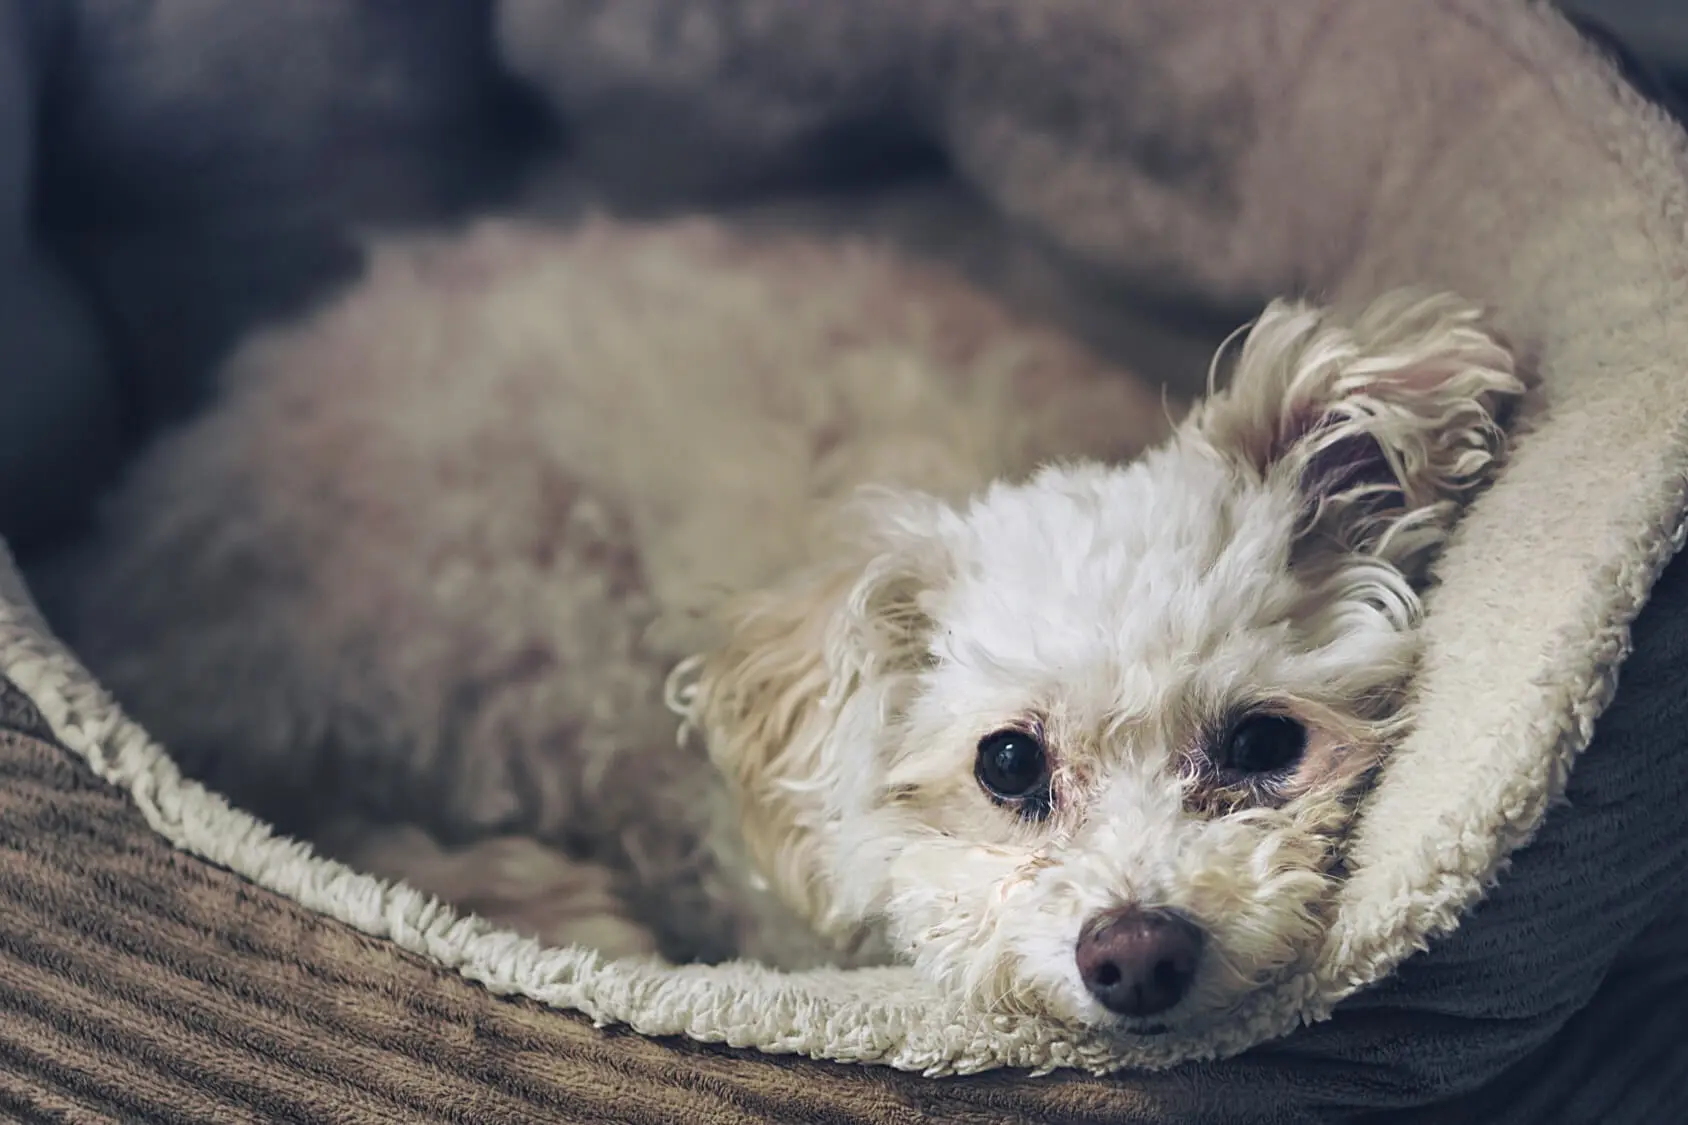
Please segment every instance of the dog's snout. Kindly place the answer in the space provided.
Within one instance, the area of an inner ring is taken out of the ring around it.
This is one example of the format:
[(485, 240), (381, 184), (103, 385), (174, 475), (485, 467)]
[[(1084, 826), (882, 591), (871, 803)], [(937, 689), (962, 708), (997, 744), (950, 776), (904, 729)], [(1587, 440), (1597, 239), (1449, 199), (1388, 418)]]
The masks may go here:
[(1142, 1017), (1154, 1015), (1172, 1008), (1185, 996), (1195, 976), (1202, 943), (1202, 932), (1191, 923), (1167, 911), (1127, 906), (1105, 912), (1092, 918), (1082, 932), (1074, 955), (1085, 988), (1107, 1009), (1121, 1016)]

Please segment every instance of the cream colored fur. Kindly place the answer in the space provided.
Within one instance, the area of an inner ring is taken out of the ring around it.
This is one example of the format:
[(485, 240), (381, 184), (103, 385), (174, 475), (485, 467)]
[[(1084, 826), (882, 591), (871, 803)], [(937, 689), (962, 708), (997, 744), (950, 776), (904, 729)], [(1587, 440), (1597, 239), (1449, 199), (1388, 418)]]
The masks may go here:
[[(792, 966), (833, 956), (749, 883), (732, 841), (705, 848), (722, 794), (700, 752), (678, 749), (661, 684), (675, 662), (717, 636), (705, 613), (729, 594), (757, 589), (808, 559), (823, 515), (864, 483), (918, 487), (958, 497), (993, 476), (1022, 474), (1053, 455), (1126, 458), (1166, 427), (1160, 394), (935, 271), (871, 246), (743, 235), (700, 221), (648, 228), (593, 222), (576, 231), (491, 222), (460, 237), (381, 246), (364, 283), (299, 326), (255, 341), (228, 367), (222, 404), (151, 451), (111, 501), (100, 533), (58, 587), (54, 616), (91, 666), (196, 775), (348, 859), (482, 908), (525, 931), (568, 941), (602, 912), (594, 890), (578, 915), (558, 909), (555, 887), (615, 885), (629, 917), (605, 923), (619, 954), (651, 946), (627, 921), (651, 928), (670, 957), (711, 960), (744, 953)], [(474, 891), (472, 844), (512, 879), (521, 852), (535, 901)], [(370, 825), (414, 823), (444, 845), (396, 844)], [(550, 859), (507, 839), (515, 833), (556, 847)], [(610, 873), (567, 871), (564, 854)]]
[[(1417, 583), (1499, 441), (1490, 410), (1519, 386), (1473, 310), (1450, 298), (1400, 294), (1378, 301), (1349, 326), (1310, 306), (1275, 303), (1240, 342), (1233, 385), (1212, 395), (1167, 444), (1126, 465), (1165, 418), (1158, 398), (944, 278), (868, 248), (742, 237), (700, 223), (642, 228), (595, 222), (572, 234), (504, 224), (383, 249), (367, 282), (299, 327), (255, 343), (231, 368), (223, 404), (156, 448), (112, 501), (101, 533), (60, 583), (58, 614), (91, 666), (205, 775), (359, 867), (412, 884), (551, 942), (686, 959), (752, 958), (788, 968), (900, 956), (980, 1005), (1114, 1025), (1077, 979), (1073, 953), (1089, 920), (1118, 904), (1173, 910), (1199, 927), (1206, 947), (1191, 995), (1148, 1030), (1203, 1027), (1316, 953), (1354, 788), (1404, 722), (1400, 699), (1416, 655)], [(997, 807), (974, 779), (973, 746), (993, 730), (1020, 726), (1047, 738), (1054, 785), (1046, 825)], [(1306, 724), (1306, 757), (1269, 775), (1232, 776), (1213, 744), (1238, 717), (1269, 710)], [(709, 760), (673, 740), (660, 685), (685, 653), (703, 650), (677, 700), (708, 737)]]
[[(1003, 1067), (1108, 1071), (1232, 1055), (1326, 1018), (1361, 991), (1358, 1013), (1239, 1060), (1172, 1077), (1179, 1091), (1199, 1076), (1201, 1104), (1327, 1117), (1335, 1105), (1388, 1109), (1476, 1085), (1532, 1122), (1593, 1095), (1594, 1076), (1625, 1092), (1614, 1121), (1656, 1121), (1632, 1043), (1600, 1040), (1605, 1023), (1567, 1024), (1554, 1050), (1569, 1065), (1497, 1079), (1512, 1054), (1540, 1047), (1540, 1024), (1485, 1018), (1532, 998), (1560, 1016), (1584, 1003), (1623, 951), (1592, 952), (1552, 981), (1517, 970), (1542, 949), (1540, 927), (1469, 913), (1500, 880), (1513, 905), (1617, 885), (1651, 913), (1672, 892), (1646, 867), (1675, 820), (1626, 821), (1626, 838), (1585, 850), (1587, 816), (1559, 803), (1571, 772), (1605, 781), (1680, 771), (1673, 746), (1584, 753), (1628, 651), (1629, 626), (1665, 560), (1681, 547), (1688, 442), (1685, 146), (1679, 130), (1641, 102), (1545, 7), (1488, 0), (1341, 3), (1299, 0), (1247, 8), (1218, 0), (1137, 0), (1021, 6), (1025, 19), (979, 19), (976, 6), (936, 2), (839, 5), (782, 22), (760, 15), (790, 4), (659, 0), (623, 6), (523, 4), (552, 34), (523, 38), (525, 74), (571, 86), (555, 97), (567, 112), (656, 85), (718, 126), (746, 137), (763, 125), (809, 129), (835, 107), (786, 101), (823, 91), (901, 112), (900, 92), (919, 93), (931, 135), (971, 188), (1048, 239), (1110, 269), (1228, 300), (1303, 286), (1361, 304), (1395, 284), (1427, 280), (1482, 297), (1543, 370), (1545, 388), (1500, 483), (1471, 509), (1443, 555), (1425, 622), (1418, 725), (1382, 772), (1355, 828), (1329, 934), (1313, 967), (1257, 994), (1236, 1019), (1198, 1034), (1124, 1040), (960, 1007), (909, 969), (785, 974), (746, 964), (675, 969), (538, 946), (315, 856), (180, 776), (172, 755), (126, 717), (73, 657), (48, 638), (10, 580), (0, 612), (0, 670), (31, 695), (58, 734), (174, 844), (474, 981), (641, 1032), (939, 1074)], [(1560, 850), (1545, 859), (1525, 846), (1544, 826)], [(1572, 942), (1608, 932), (1565, 913)], [(1403, 1030), (1399, 1042), (1379, 1042), (1379, 1019)], [(1003, 59), (1037, 65), (1035, 83)], [(1411, 958), (1422, 971), (1387, 980)]]
[[(1167, 443), (1125, 467), (1067, 461), (1018, 482), (989, 482), (959, 506), (910, 491), (879, 490), (813, 574), (743, 600), (726, 642), (683, 671), (682, 701), (737, 790), (739, 825), (751, 858), (785, 901), (824, 933), (842, 936), (882, 926), (893, 951), (981, 1005), (1147, 1032), (1197, 1031), (1221, 1022), (1253, 991), (1311, 963), (1328, 923), (1341, 845), (1360, 782), (1411, 722), (1404, 692), (1416, 662), (1424, 569), (1474, 488), (1491, 475), (1502, 439), (1495, 413), (1523, 391), (1509, 352), (1484, 330), (1478, 311), (1447, 295), (1392, 293), (1373, 302), (1349, 325), (1305, 304), (1275, 302), (1243, 336), (1229, 387), (1210, 396)], [(1199, 927), (1205, 946), (1189, 992), (1169, 1009), (1120, 1020), (1088, 994), (1073, 954), (1092, 920), (1121, 905), (1169, 911)], [(989, 797), (975, 777), (975, 756), (995, 731), (1019, 731), (1046, 746), (1049, 775), (1033, 812)], [(1289, 767), (1239, 775), (1222, 760), (1228, 728), (1258, 713), (1293, 718), (1308, 740)]]

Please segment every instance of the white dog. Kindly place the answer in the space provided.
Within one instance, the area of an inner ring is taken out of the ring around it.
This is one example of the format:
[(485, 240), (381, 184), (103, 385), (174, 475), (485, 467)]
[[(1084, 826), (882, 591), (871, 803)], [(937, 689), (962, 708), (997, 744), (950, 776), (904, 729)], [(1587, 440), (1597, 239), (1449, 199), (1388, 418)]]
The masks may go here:
[[(1140, 460), (1168, 423), (1157, 394), (945, 278), (870, 249), (738, 237), (700, 224), (631, 229), (600, 223), (568, 236), (506, 226), (384, 249), (360, 287), (301, 327), (260, 340), (233, 363), (223, 403), (143, 459), (80, 561), (54, 577), (58, 621), (95, 670), (195, 773), (348, 859), (554, 940), (698, 959), (745, 955), (788, 966), (901, 957), (982, 1003), (1134, 1032), (1203, 1024), (1311, 953), (1321, 936), (1344, 831), (1363, 778), (1405, 723), (1424, 568), (1501, 449), (1497, 410), (1523, 388), (1475, 310), (1450, 297), (1394, 295), (1347, 321), (1300, 303), (1273, 304), (1232, 352), (1232, 379)], [(662, 683), (678, 662), (669, 700), (699, 737), (676, 747)]]

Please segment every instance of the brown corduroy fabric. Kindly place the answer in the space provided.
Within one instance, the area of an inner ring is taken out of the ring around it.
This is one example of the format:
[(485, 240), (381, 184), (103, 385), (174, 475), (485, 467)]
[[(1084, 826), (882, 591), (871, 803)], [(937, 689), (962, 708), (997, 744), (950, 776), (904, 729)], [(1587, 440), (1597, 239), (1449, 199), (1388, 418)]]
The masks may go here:
[[(732, 59), (732, 66), (655, 65), (664, 114), (681, 135), (723, 107), (762, 106), (748, 121), (806, 128), (892, 106), (931, 128), (958, 171), (1002, 209), (1092, 260), (1224, 297), (1324, 280), (1358, 293), (1387, 280), (1431, 278), (1492, 297), (1546, 349), (1552, 415), (1449, 556), (1432, 628), (1442, 645), (1436, 717), (1464, 716), (1398, 759), (1370, 815), (1415, 811), (1404, 776), (1458, 792), (1450, 764), (1532, 740), (1486, 737), (1500, 720), (1544, 719), (1522, 701), (1597, 644), (1599, 663), (1621, 658), (1624, 638), (1570, 612), (1600, 602), (1590, 573), (1621, 589), (1640, 564), (1612, 544), (1664, 529), (1664, 495), (1603, 488), (1617, 474), (1660, 478), (1661, 430), (1681, 420), (1684, 141), (1617, 96), (1570, 40), (1514, 3), (1280, 4), (1253, 6), (1175, 0), (801, 5), (784, 0), (685, 0), (686, 16), (756, 40), (724, 57), (717, 34), (668, 35), (681, 21), (653, 18), (657, 41)], [(1316, 1027), (1221, 1064), (1105, 1081), (1001, 1073), (947, 1081), (598, 1032), (577, 1017), (506, 1000), (169, 848), (117, 792), (99, 785), (18, 706), (0, 748), (0, 1116), (47, 1120), (877, 1121), (1355, 1121), (1637, 1123), (1688, 1121), (1688, 985), (1682, 968), (1688, 870), (1687, 571), (1679, 561), (1638, 623), (1621, 690), (1557, 807), (1461, 928)], [(1386, 832), (1356, 882), (1431, 839), (1455, 848), (1446, 820), (1427, 819), (1426, 835)], [(618, 21), (661, 14), (673, 5), (533, 5), (539, 13), (604, 13), (611, 46), (628, 42)], [(701, 159), (755, 170), (743, 153), (783, 151), (791, 136), (753, 137), (731, 149), (702, 148)], [(554, 38), (600, 64), (638, 65), (644, 52), (595, 49), (589, 34), (566, 27)], [(1287, 111), (1265, 119), (1271, 99), (1239, 100), (1237, 82), (1250, 77)], [(675, 85), (674, 76), (729, 82), (724, 92)], [(1593, 722), (1587, 699), (1554, 715)], [(578, 89), (585, 63), (556, 68)], [(1570, 631), (1548, 634), (1556, 601)]]
[(0, 949), (0, 1117), (96, 1122), (386, 1121), (795, 1122), (1129, 1120), (1143, 1095), (1116, 1084), (1055, 1078), (1018, 1086), (990, 1078), (934, 1081), (891, 1072), (792, 1060), (768, 1061), (733, 1051), (594, 1029), (582, 1018), (502, 998), (170, 848), (120, 795), (53, 742), (28, 699), (6, 683), (0, 695)]
[[(1224, 1065), (1102, 1080), (1060, 1074), (1033, 1079), (1010, 1072), (936, 1081), (893, 1071), (779, 1058), (593, 1028), (578, 1016), (503, 998), (169, 847), (119, 793), (54, 742), (31, 703), (0, 680), (0, 921), (0, 1119), (90, 1122), (686, 1122), (1213, 1122), (1350, 1120), (1368, 1085), (1387, 1103), (1388, 1076), (1342, 1060), (1317, 1033)], [(1688, 1086), (1688, 977), (1667, 970), (1623, 970), (1547, 1049), (1471, 1100), (1378, 1121), (1598, 1120), (1621, 1107), (1627, 1120), (1674, 1120)], [(1408, 1055), (1416, 1017), (1334, 1020), (1345, 1037), (1363, 1029)], [(1631, 1037), (1673, 1051), (1626, 1055), (1621, 1044)]]

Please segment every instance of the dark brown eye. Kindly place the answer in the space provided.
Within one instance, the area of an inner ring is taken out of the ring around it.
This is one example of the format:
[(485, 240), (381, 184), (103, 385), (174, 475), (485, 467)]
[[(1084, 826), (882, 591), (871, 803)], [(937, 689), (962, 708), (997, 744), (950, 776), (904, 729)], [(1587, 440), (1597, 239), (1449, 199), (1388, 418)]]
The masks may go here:
[(979, 741), (975, 769), (976, 779), (989, 795), (1002, 802), (1018, 805), (1023, 814), (1040, 818), (1048, 813), (1050, 798), (1050, 773), (1045, 746), (1036, 735), (1020, 729), (1003, 729), (990, 734)]
[(1292, 768), (1299, 763), (1307, 747), (1308, 735), (1305, 727), (1298, 721), (1287, 716), (1265, 713), (1256, 713), (1240, 717), (1229, 729), (1213, 751), (1213, 762), (1220, 770), (1240, 774), (1260, 774), (1284, 771)]

